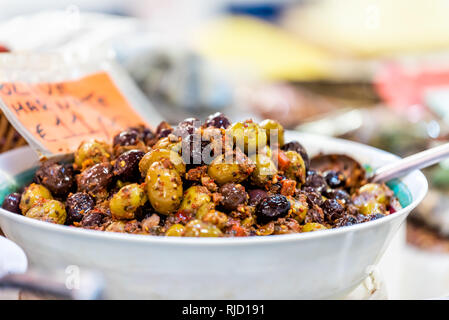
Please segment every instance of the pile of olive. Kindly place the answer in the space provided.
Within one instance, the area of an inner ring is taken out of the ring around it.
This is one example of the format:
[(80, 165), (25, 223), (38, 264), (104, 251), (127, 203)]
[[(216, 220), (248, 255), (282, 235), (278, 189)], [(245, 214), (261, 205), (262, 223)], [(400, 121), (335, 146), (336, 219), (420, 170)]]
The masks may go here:
[(385, 185), (367, 184), (352, 192), (362, 173), (359, 165), (355, 179), (343, 170), (326, 170), (322, 172), (311, 169), (311, 161), (304, 147), (298, 141), (284, 142), (284, 129), (277, 121), (265, 120), (259, 124), (249, 120), (232, 124), (223, 114), (217, 113), (209, 117), (202, 126), (195, 118), (186, 119), (173, 128), (165, 122), (161, 123), (154, 132), (144, 127), (130, 128), (117, 134), (113, 139), (112, 145), (95, 140), (83, 142), (74, 154), (74, 161), (70, 164), (47, 161), (37, 170), (33, 181), (20, 193), (13, 193), (6, 197), (2, 207), (10, 211), (48, 222), (109, 231), (149, 234), (154, 230), (163, 235), (204, 237), (279, 234), (291, 232), (306, 232), (365, 221), (361, 215), (371, 216), (388, 211), (392, 193)]

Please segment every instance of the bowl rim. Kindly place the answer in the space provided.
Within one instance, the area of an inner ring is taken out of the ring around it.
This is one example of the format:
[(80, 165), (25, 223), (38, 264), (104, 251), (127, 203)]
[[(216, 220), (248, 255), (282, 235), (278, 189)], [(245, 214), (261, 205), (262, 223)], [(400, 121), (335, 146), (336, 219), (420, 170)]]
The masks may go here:
[[(51, 223), (29, 218), (0, 208), (0, 216), (20, 224), (27, 224), (35, 228), (39, 228), (49, 232), (68, 234), (75, 236), (83, 236), (87, 238), (114, 241), (124, 241), (134, 243), (142, 243), (170, 245), (203, 246), (226, 246), (257, 245), (298, 241), (305, 241), (318, 238), (325, 238), (347, 233), (373, 228), (377, 225), (383, 224), (407, 214), (413, 210), (423, 199), (427, 193), (428, 183), (423, 173), (419, 169), (409, 173), (406, 177), (412, 177), (420, 186), (416, 196), (410, 204), (395, 213), (382, 218), (349, 226), (311, 232), (280, 235), (241, 237), (222, 237), (212, 238), (206, 237), (202, 238), (198, 237), (173, 237), (119, 233), (85, 229)], [(331, 140), (368, 149), (374, 152), (398, 159), (399, 157), (386, 151), (367, 145), (348, 140), (313, 134), (287, 131), (289, 135), (294, 134), (309, 138), (317, 138)], [(0, 157), (7, 154), (12, 155), (20, 150), (29, 149), (29, 147), (23, 147), (0, 155)], [(2, 219), (0, 219), (0, 228), (2, 223)]]

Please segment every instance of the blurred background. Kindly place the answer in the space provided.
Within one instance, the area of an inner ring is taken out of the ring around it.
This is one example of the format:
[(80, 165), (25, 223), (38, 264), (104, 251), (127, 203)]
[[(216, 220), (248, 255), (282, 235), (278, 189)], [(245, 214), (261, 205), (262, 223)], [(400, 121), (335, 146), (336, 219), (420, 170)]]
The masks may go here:
[[(49, 52), (76, 51), (86, 55), (101, 50), (112, 56), (126, 69), (160, 114), (173, 124), (189, 116), (201, 118), (217, 111), (225, 112), (234, 121), (251, 117), (256, 120), (267, 118), (277, 119), (288, 129), (329, 135), (354, 140), (381, 148), (401, 156), (405, 156), (445, 142), (449, 139), (449, 0), (394, 0), (214, 0), (146, 0), (116, 0), (74, 1), (58, 0), (12, 1), (0, 0), (0, 51), (23, 52)], [(421, 286), (412, 288), (404, 297), (427, 298), (449, 293), (449, 161), (425, 170), (431, 187), (425, 202), (409, 217), (401, 258), (406, 268), (420, 275)], [(7, 124), (2, 116), (0, 123), (0, 151), (5, 151), (25, 143)]]

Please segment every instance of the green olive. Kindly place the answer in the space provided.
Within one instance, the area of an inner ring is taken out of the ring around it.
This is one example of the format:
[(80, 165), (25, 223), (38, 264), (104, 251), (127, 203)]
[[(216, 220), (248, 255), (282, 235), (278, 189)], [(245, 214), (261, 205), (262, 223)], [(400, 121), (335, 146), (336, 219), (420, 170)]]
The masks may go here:
[(121, 220), (117, 220), (119, 221), (114, 221), (107, 226), (105, 230), (106, 231), (111, 232), (124, 233), (126, 232), (125, 228), (126, 226), (126, 222)]
[(111, 153), (110, 146), (103, 142), (95, 140), (86, 141), (82, 142), (76, 151), (74, 157), (74, 161), (77, 166), (81, 169), (85, 169), (85, 168), (94, 164), (109, 161), (111, 157)]
[(274, 227), (275, 227), (273, 222), (271, 222), (266, 224), (262, 226), (261, 226), (256, 230), (256, 234), (260, 236), (265, 236), (273, 234), (273, 233), (275, 229)]
[(202, 186), (193, 186), (188, 188), (185, 193), (181, 204), (180, 209), (186, 212), (196, 213), (199, 208), (204, 204), (209, 203), (211, 200), (210, 192), (206, 187)]
[(253, 154), (250, 158), (255, 164), (255, 168), (251, 175), (251, 181), (255, 184), (264, 187), (267, 182), (271, 180), (273, 176), (278, 172), (275, 165), (269, 156), (262, 154)]
[(291, 207), (291, 212), (295, 220), (296, 220), (300, 223), (303, 222), (307, 214), (308, 210), (308, 206), (307, 201), (305, 198), (300, 200), (294, 198), (290, 196), (291, 197), (287, 197), (290, 203)]
[(199, 207), (196, 213), (196, 218), (202, 220), (203, 217), (209, 212), (214, 210), (215, 208), (215, 204), (212, 202), (209, 202), (205, 203)]
[(37, 203), (31, 208), (26, 212), (26, 216), (31, 218), (58, 224), (64, 224), (67, 216), (64, 204), (62, 202), (55, 200), (44, 200), (43, 202)]
[(231, 182), (238, 183), (244, 181), (254, 169), (254, 165), (243, 153), (241, 156), (237, 155), (235, 159), (226, 159), (228, 158), (225, 154), (221, 154), (212, 161), (208, 168), (208, 175), (212, 178), (220, 185), (222, 185)]
[(202, 221), (215, 225), (220, 229), (224, 227), (228, 221), (228, 216), (224, 213), (216, 210), (212, 210), (205, 213), (202, 217)]
[(384, 204), (388, 204), (388, 200), (389, 198), (387, 194), (389, 190), (391, 194), (391, 192), (386, 185), (373, 183), (369, 183), (360, 187), (359, 190), (358, 194), (367, 194), (371, 197), (368, 198), (373, 198), (378, 202)]
[(182, 145), (182, 142), (180, 141), (174, 141), (176, 142), (171, 141), (169, 137), (166, 137), (159, 139), (156, 143), (152, 148), (155, 149), (166, 149), (171, 150), (178, 153), (181, 149)]
[(267, 138), (266, 133), (258, 124), (251, 121), (246, 121), (244, 122), (238, 122), (229, 127), (226, 131), (228, 135), (232, 138), (233, 143), (242, 150), (245, 150), (246, 154), (250, 155), (255, 153), (260, 150), (265, 146), (267, 142)]
[(149, 168), (146, 177), (146, 192), (152, 206), (158, 213), (165, 214), (171, 213), (177, 210), (181, 202), (183, 194), (183, 187), (181, 178), (178, 172), (173, 168), (166, 168), (162, 162), (156, 161)]
[(124, 186), (118, 192), (114, 194), (109, 204), (110, 210), (113, 217), (117, 219), (134, 219), (135, 215), (134, 214), (138, 207), (143, 206), (147, 200), (144, 188), (140, 184), (135, 183)]
[(207, 223), (196, 219), (188, 222), (185, 228), (184, 236), (189, 237), (218, 237), (223, 236), (223, 234), (220, 229), (216, 226), (210, 223)]
[(185, 228), (183, 225), (179, 224), (174, 224), (167, 230), (165, 235), (168, 236), (176, 236), (178, 237), (183, 236), (185, 229)]
[(26, 187), (22, 195), (21, 201), (19, 206), (23, 215), (25, 215), (28, 210), (35, 204), (45, 199), (53, 199), (53, 198), (49, 190), (43, 186), (35, 183), (31, 183), (28, 187)]
[(170, 161), (181, 176), (185, 175), (186, 169), (186, 165), (181, 157), (178, 153), (168, 149), (157, 149), (155, 148), (144, 155), (139, 164), (139, 169), (143, 176), (146, 176), (148, 169), (152, 163), (166, 159)]
[[(270, 119), (266, 119), (260, 123), (260, 127), (263, 128), (266, 132), (267, 139), (268, 143), (273, 144), (271, 143), (276, 144), (281, 148), (284, 144), (284, 129), (282, 125), (278, 122), (274, 120)], [(274, 139), (273, 141), (271, 140)]]
[(302, 228), (302, 232), (310, 232), (315, 231), (328, 229), (325, 226), (319, 223), (315, 223), (311, 222), (310, 223), (306, 223)]
[(358, 206), (358, 208), (361, 214), (365, 215), (369, 215), (379, 213), (383, 214), (387, 211), (386, 210), (385, 204), (378, 202), (374, 200), (370, 200), (372, 201), (364, 202), (362, 205)]
[(289, 178), (297, 181), (302, 184), (305, 183), (306, 175), (306, 169), (304, 161), (301, 156), (295, 151), (286, 151), (285, 154), (288, 158), (290, 160), (287, 168), (285, 171), (285, 175)]

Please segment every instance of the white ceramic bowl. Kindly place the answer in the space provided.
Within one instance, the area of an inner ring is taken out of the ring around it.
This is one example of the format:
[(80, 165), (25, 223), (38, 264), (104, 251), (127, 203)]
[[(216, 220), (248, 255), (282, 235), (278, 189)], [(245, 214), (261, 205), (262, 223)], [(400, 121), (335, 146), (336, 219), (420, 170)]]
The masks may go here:
[[(44, 268), (66, 267), (71, 265), (98, 270), (105, 275), (108, 298), (140, 298), (157, 299), (166, 298), (183, 299), (304, 299), (340, 298), (357, 286), (366, 276), (368, 267), (378, 262), (393, 236), (408, 214), (423, 198), (427, 190), (427, 181), (421, 172), (415, 171), (401, 179), (411, 193), (412, 201), (407, 207), (387, 217), (354, 226), (308, 233), (262, 237), (236, 238), (171, 238), (101, 232), (56, 225), (35, 220), (0, 209), (0, 225), (5, 234), (24, 249), (31, 265)], [(287, 132), (286, 141), (296, 139), (305, 145), (310, 154), (336, 152), (351, 155), (362, 163), (376, 167), (395, 160), (396, 156), (371, 147), (347, 141), (312, 135), (307, 135)], [(14, 176), (36, 165), (36, 157), (30, 149), (24, 148), (0, 155), (0, 187), (14, 182)]]

